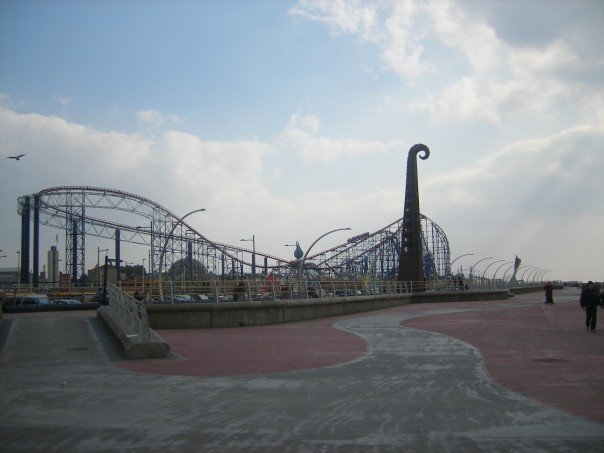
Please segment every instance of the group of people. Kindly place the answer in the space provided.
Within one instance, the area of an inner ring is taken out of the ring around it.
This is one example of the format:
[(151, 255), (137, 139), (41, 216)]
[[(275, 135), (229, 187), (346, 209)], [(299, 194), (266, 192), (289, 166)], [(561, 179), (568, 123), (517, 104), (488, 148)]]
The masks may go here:
[[(583, 288), (580, 297), (580, 305), (582, 309), (586, 314), (585, 326), (587, 331), (595, 332), (597, 320), (597, 307), (604, 308), (604, 293), (600, 293), (600, 291), (596, 286), (593, 281), (589, 281)], [(548, 281), (544, 287), (545, 293), (545, 304), (553, 304), (553, 283)]]

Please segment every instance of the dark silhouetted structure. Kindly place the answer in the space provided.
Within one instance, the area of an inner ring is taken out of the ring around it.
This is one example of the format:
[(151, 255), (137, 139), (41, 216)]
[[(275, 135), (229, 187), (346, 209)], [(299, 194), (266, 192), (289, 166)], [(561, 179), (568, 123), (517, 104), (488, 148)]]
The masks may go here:
[(407, 162), (407, 167), (405, 197), (403, 223), (399, 264), (398, 275), (397, 277), (399, 281), (406, 281), (419, 282), (418, 289), (423, 288), (424, 276), (423, 268), (421, 234), (418, 181), (417, 164), (416, 158), (421, 151), (425, 154), (418, 156), (423, 160), (427, 159), (430, 153), (429, 148), (423, 144), (416, 144), (409, 150)]

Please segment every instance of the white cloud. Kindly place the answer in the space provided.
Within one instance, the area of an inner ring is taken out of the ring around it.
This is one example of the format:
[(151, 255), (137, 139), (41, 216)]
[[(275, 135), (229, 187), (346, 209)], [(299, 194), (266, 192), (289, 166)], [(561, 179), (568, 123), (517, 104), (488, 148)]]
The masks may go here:
[(496, 68), (499, 64), (499, 55), (501, 47), (501, 43), (493, 29), (479, 18), (469, 15), (459, 6), (455, 2), (440, 0), (425, 3), (423, 7), (430, 17), (434, 27), (434, 31), (445, 45), (460, 51), (474, 71), (479, 74), (489, 72)]
[(328, 163), (345, 156), (364, 155), (385, 152), (401, 148), (404, 144), (399, 140), (392, 140), (387, 142), (377, 141), (362, 142), (348, 139), (336, 140), (316, 135), (320, 124), (319, 118), (313, 115), (307, 115), (293, 114), (284, 131), (280, 134), (275, 143), (278, 148), (292, 150), (299, 154), (304, 163), (320, 162)]
[[(115, 132), (101, 132), (91, 127), (69, 122), (61, 117), (36, 114), (19, 114), (11, 110), (0, 107), (0, 128), (2, 140), (0, 145), (3, 150), (7, 148), (20, 149), (32, 156), (30, 157), (48, 165), (45, 170), (50, 171), (63, 161), (66, 171), (70, 171), (81, 163), (83, 168), (88, 168), (94, 174), (95, 168), (102, 168), (106, 171), (130, 170), (140, 165), (148, 156), (152, 142), (139, 134), (127, 134)], [(84, 178), (82, 174), (75, 174), (71, 177)]]
[(184, 124), (184, 119), (174, 114), (163, 114), (156, 110), (141, 110), (136, 113), (136, 117), (140, 124), (144, 124), (156, 127), (159, 127), (169, 123), (176, 124)]
[(349, 2), (342, 0), (318, 0), (312, 1), (306, 0), (302, 0), (290, 10), (290, 14), (300, 16), (310, 20), (326, 24), (333, 35), (347, 34), (358, 35), (362, 41), (371, 41), (375, 39), (373, 35), (375, 31), (376, 21), (376, 10), (374, 6), (370, 5), (360, 5), (359, 2)]
[[(583, 206), (587, 200), (596, 201), (592, 198), (604, 184), (596, 179), (585, 178), (592, 168), (600, 163), (604, 164), (604, 154), (598, 152), (598, 147), (604, 139), (604, 131), (593, 126), (585, 125), (571, 128), (544, 138), (527, 139), (513, 143), (480, 159), (473, 165), (460, 168), (426, 178), (423, 186), (429, 193), (436, 194), (434, 201), (454, 211), (472, 209), (473, 205), (457, 199), (451, 188), (474, 194), (472, 198), (480, 200), (483, 206), (488, 206), (495, 212), (503, 207), (507, 210), (514, 203), (518, 209), (522, 206), (515, 203), (521, 197), (537, 197), (555, 192), (564, 192), (558, 187), (559, 183), (580, 185), (586, 197), (576, 202), (574, 207)], [(500, 202), (492, 203), (493, 197), (500, 197)], [(561, 212), (553, 210), (548, 213), (557, 216)]]
[[(409, 85), (424, 87), (424, 95), (410, 104), (413, 109), (426, 113), (436, 122), (464, 121), (484, 121), (499, 125), (506, 116), (529, 113), (547, 114), (556, 101), (572, 96), (577, 88), (562, 75), (567, 71), (577, 70), (578, 59), (567, 43), (560, 39), (540, 47), (516, 47), (501, 40), (494, 29), (483, 17), (472, 11), (472, 4), (447, 0), (387, 2), (361, 7), (356, 1), (347, 2), (343, 0), (337, 2), (304, 0), (292, 10), (306, 19), (327, 24), (332, 29), (355, 36), (362, 42), (370, 41), (377, 46), (381, 58), (387, 69), (397, 74)], [(423, 84), (422, 78), (445, 72), (449, 84), (439, 89)], [(441, 45), (453, 50), (445, 55), (449, 57), (457, 52), (460, 57), (453, 62), (439, 58), (444, 54)], [(371, 21), (362, 22), (365, 26), (359, 26), (360, 10), (371, 10)]]

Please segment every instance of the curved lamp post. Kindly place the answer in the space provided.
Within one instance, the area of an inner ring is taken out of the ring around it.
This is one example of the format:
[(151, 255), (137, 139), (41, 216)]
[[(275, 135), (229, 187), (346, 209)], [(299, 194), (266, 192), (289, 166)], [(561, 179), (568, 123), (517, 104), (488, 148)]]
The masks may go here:
[(493, 265), (497, 263), (505, 261), (506, 260), (502, 259), (493, 262), (488, 265), (483, 272), (482, 277), (480, 278), (484, 279), (485, 276), (488, 269)]
[(487, 257), (482, 259), (481, 259), (474, 264), (475, 265), (470, 266), (470, 275), (473, 276), (473, 272), (476, 265), (483, 261), (490, 259), (493, 259), (493, 257)]
[(550, 270), (545, 269), (542, 273), (538, 273), (535, 275), (539, 275), (539, 280), (542, 281), (543, 281), (543, 276), (548, 273), (552, 271)]
[(506, 274), (512, 269), (514, 268), (515, 264), (515, 262), (512, 262), (512, 266), (511, 266), (508, 268), (506, 270), (503, 275), (502, 280), (506, 281), (505, 280)]
[(543, 271), (543, 269), (542, 268), (534, 267), (528, 272), (527, 277), (527, 281), (532, 283), (531, 276), (534, 277), (541, 271)]
[(468, 256), (472, 256), (475, 254), (471, 253), (466, 253), (468, 254), (463, 254), (459, 256), (449, 263), (449, 267), (448, 271), (449, 275), (452, 275), (451, 268), (452, 270), (452, 264), (456, 261), (463, 257)]
[(536, 268), (535, 272), (533, 275), (532, 273), (533, 281), (535, 281), (537, 276), (542, 273), (546, 272), (547, 270), (543, 268)]
[(515, 262), (505, 262), (505, 263), (499, 266), (496, 270), (494, 274), (493, 279), (494, 281), (496, 278), (497, 272), (503, 267), (509, 264), (513, 264)]
[(303, 266), (306, 259), (310, 251), (315, 244), (321, 239), (326, 236), (330, 234), (339, 231), (350, 230), (352, 229), (348, 227), (346, 228), (341, 228), (332, 230), (322, 235), (315, 240), (310, 246), (307, 250), (302, 259), (299, 265), (298, 274), (299, 272), (299, 279), (301, 280)]
[(531, 266), (526, 265), (522, 265), (520, 266), (519, 266), (516, 272), (516, 275), (518, 275), (518, 273), (521, 269), (525, 269), (525, 273), (526, 271), (525, 267), (526, 268)]
[(159, 297), (162, 302), (164, 298), (162, 282), (162, 271), (164, 255), (165, 255), (168, 243), (177, 226), (181, 224), (184, 220), (186, 218), (192, 214), (198, 212), (205, 211), (205, 208), (201, 208), (189, 212), (182, 217), (175, 223), (167, 236), (163, 247), (160, 255), (159, 264), (158, 288), (159, 292)]
[(255, 282), (256, 276), (256, 256), (255, 239), (255, 235), (253, 234), (251, 239), (240, 239), (240, 241), (247, 242), (252, 242), (253, 247), (252, 260), (252, 273), (253, 279)]
[[(528, 276), (528, 280), (532, 282), (535, 281), (535, 277), (540, 273), (546, 270), (540, 267), (537, 267), (530, 271)], [(531, 280), (531, 277), (533, 277), (533, 280)]]
[(530, 266), (525, 269), (525, 270), (522, 274), (520, 278), (521, 281), (524, 281), (524, 277), (530, 270), (535, 268), (534, 266)]

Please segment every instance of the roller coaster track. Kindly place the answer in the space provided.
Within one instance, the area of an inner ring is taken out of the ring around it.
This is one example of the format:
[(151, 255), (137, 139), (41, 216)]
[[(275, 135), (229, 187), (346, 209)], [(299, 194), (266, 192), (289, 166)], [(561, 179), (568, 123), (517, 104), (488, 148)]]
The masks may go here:
[[(65, 231), (67, 269), (76, 265), (79, 275), (85, 274), (85, 237), (90, 236), (113, 239), (119, 236), (120, 241), (146, 246), (151, 250), (151, 261), (148, 267), (153, 271), (158, 271), (159, 256), (163, 245), (167, 246), (164, 271), (186, 257), (190, 261), (201, 263), (204, 273), (226, 276), (235, 276), (243, 274), (244, 266), (248, 271), (252, 264), (252, 250), (211, 240), (163, 206), (147, 198), (131, 193), (114, 189), (83, 186), (59, 186), (45, 189), (35, 194), (19, 197), (19, 213), (26, 209), (37, 209), (40, 224)], [(365, 233), (339, 245), (307, 257), (305, 268), (306, 273), (320, 272), (334, 276), (371, 274), (376, 277), (391, 278), (395, 276), (401, 239), (402, 218), (372, 233)], [(257, 267), (266, 273), (273, 272), (284, 275), (296, 268), (299, 263), (255, 250)], [(427, 234), (423, 236), (425, 252), (428, 256), (434, 256), (435, 240), (440, 248), (446, 247), (446, 257), (440, 257), (441, 261), (448, 258), (448, 243), (443, 231), (423, 215), (422, 220), (428, 227), (437, 232), (437, 237)], [(145, 218), (149, 226), (133, 224), (124, 218)], [(100, 210), (110, 210), (112, 221), (96, 214)], [(177, 222), (177, 227), (168, 239), (168, 233)]]

